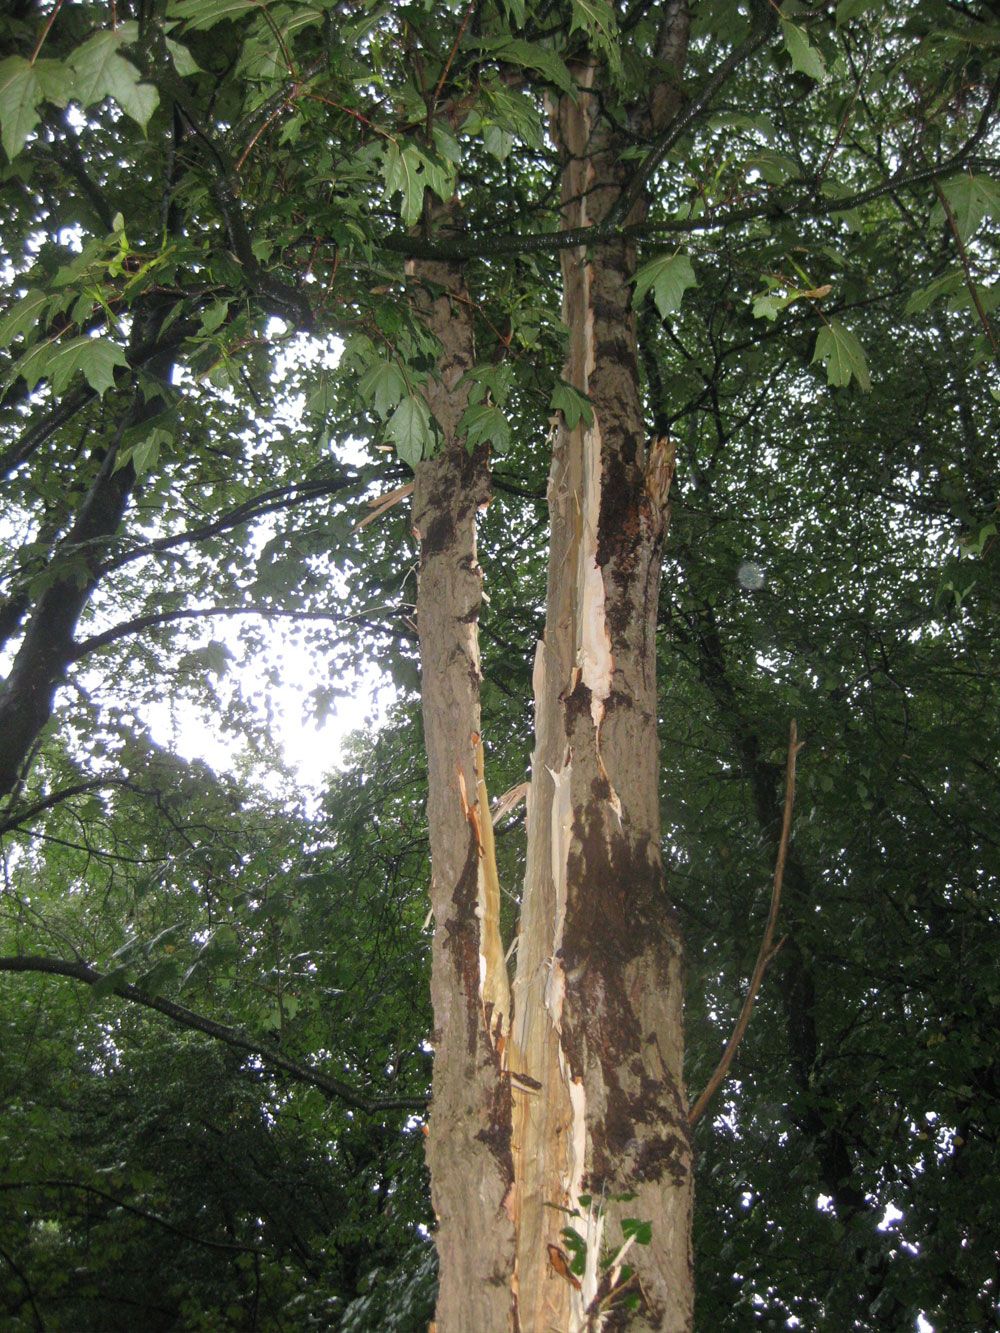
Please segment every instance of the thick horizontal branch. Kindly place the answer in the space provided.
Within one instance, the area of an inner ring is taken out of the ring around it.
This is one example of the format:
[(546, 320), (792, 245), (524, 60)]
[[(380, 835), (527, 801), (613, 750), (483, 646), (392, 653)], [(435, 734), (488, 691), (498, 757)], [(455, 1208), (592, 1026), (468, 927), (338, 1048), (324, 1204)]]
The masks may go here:
[(111, 994), (162, 1014), (180, 1026), (200, 1032), (228, 1046), (254, 1056), (268, 1069), (284, 1073), (294, 1081), (313, 1087), (353, 1108), (370, 1113), (392, 1110), (424, 1111), (425, 1100), (413, 1098), (367, 1098), (350, 1085), (310, 1065), (295, 1061), (274, 1048), (265, 1040), (257, 1039), (238, 1029), (219, 1023), (164, 997), (150, 994), (129, 982), (112, 980), (113, 974), (103, 974), (85, 963), (45, 956), (14, 955), (0, 958), (0, 972), (17, 973), (23, 972), (66, 977), (90, 986), (102, 985)]
[(755, 207), (704, 213), (697, 218), (669, 219), (619, 226), (610, 221), (586, 227), (526, 235), (511, 234), (498, 236), (485, 234), (458, 236), (429, 240), (406, 233), (391, 233), (378, 243), (383, 249), (409, 257), (447, 261), (554, 252), (583, 245), (596, 245), (624, 238), (639, 241), (654, 241), (661, 235), (690, 234), (721, 230), (765, 218), (792, 217), (807, 220), (849, 211), (899, 190), (942, 179), (963, 168), (985, 172), (995, 171), (1000, 165), (994, 158), (955, 157), (942, 164), (907, 173), (900, 171), (879, 184), (842, 198), (817, 197), (810, 182), (803, 182), (799, 189), (811, 192), (805, 200), (783, 199), (773, 190)]

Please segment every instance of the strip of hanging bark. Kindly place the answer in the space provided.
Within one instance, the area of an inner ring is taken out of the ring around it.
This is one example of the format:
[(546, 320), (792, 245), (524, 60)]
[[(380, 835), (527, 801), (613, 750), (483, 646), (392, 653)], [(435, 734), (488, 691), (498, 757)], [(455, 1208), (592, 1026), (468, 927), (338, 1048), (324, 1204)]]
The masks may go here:
[(783, 940), (775, 946), (773, 940), (780, 907), (781, 895), (794, 806), (796, 757), (803, 744), (797, 741), (797, 728), (794, 718), (790, 725), (786, 772), (786, 787), (782, 829), (775, 868), (770, 908), (766, 927), (746, 996), (732, 1034), (715, 1071), (689, 1113), (689, 1123), (693, 1128), (724, 1081), (750, 1021), (756, 998), (768, 966), (779, 950)]
[(414, 486), (414, 482), (409, 482), (383, 495), (371, 499), (367, 502), (368, 507), (374, 511), (352, 527), (352, 533), (360, 531), (380, 517), (391, 508), (411, 494)]
[(492, 808), (491, 815), (492, 822), (494, 827), (508, 814), (516, 808), (521, 802), (527, 798), (530, 784), (525, 781), (511, 788), (499, 797)]

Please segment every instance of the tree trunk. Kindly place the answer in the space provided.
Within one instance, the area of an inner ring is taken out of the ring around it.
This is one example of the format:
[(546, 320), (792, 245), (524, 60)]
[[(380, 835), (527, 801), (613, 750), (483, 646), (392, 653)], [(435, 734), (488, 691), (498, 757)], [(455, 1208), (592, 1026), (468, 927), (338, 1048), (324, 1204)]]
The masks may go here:
[[(126, 431), (152, 416), (159, 402), (147, 398), (134, 386), (114, 437), (64, 539), (55, 546), (49, 561), (51, 582), (40, 592), (7, 676), (0, 684), (0, 798), (9, 795), (24, 777), (37, 744), (51, 716), (55, 695), (74, 657), (74, 637), (80, 619), (101, 578), (101, 563), (109, 542), (119, 530), (137, 480), (131, 462), (118, 467), (120, 442)], [(158, 303), (135, 308), (130, 346), (135, 365), (144, 362), (147, 374), (167, 383), (172, 363), (172, 349), (156, 347), (165, 311)], [(7, 604), (5, 629), (13, 636), (30, 605), (29, 595), (17, 595)]]
[[(518, 1233), (515, 1290), (520, 1327), (525, 1330), (613, 1328), (688, 1329), (693, 1305), (690, 1241), (692, 1166), (683, 1080), (681, 945), (662, 877), (658, 788), (656, 629), (660, 562), (674, 452), (665, 438), (645, 443), (632, 296), (635, 256), (629, 244), (617, 242), (563, 253), (564, 319), (571, 332), (565, 379), (592, 400), (593, 422), (558, 428), (549, 481), (550, 549), (545, 638), (535, 664), (536, 737), (528, 818), (528, 859), (518, 949), (510, 1062), (514, 1105), (515, 1217)], [(620, 194), (622, 142), (603, 128), (596, 93), (581, 92), (577, 100), (562, 98), (553, 117), (554, 133), (567, 161), (563, 183), (564, 225), (578, 228), (602, 221)], [(647, 1225), (631, 1243), (629, 1218)], [(581, 70), (579, 84), (592, 87), (594, 69)]]
[(484, 781), (480, 729), (478, 625), (482, 579), (476, 556), (476, 517), (491, 495), (485, 449), (468, 453), (459, 423), (468, 401), (461, 379), (474, 364), (473, 319), (459, 266), (415, 261), (407, 270), (418, 285), (416, 299), (428, 326), (442, 344), (437, 378), (427, 386), (427, 400), (445, 438), (435, 458), (417, 464), (413, 504), (413, 527), (421, 546), (417, 614), (421, 653), (423, 713), (428, 763), (428, 813), (432, 869), (431, 902), (435, 923), (432, 969), (435, 1061), (427, 1146), (440, 1266), (437, 1320), (440, 1330), (497, 1333), (510, 1328), (514, 1229), (509, 1215), (513, 1175), (510, 1145), (510, 1089), (501, 1067), (510, 1011), (509, 989), (499, 932), (499, 897), (489, 808)]

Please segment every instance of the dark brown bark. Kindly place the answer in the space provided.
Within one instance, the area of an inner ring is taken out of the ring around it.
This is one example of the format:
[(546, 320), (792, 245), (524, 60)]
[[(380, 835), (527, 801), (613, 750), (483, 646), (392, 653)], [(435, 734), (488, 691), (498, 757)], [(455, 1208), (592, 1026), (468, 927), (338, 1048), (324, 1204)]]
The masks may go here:
[(79, 618), (95, 587), (94, 570), (106, 540), (118, 530), (136, 476), (130, 465), (115, 471), (118, 449), (113, 445), (105, 454), (98, 473), (69, 532), (56, 549), (53, 564), (64, 567), (38, 599), (9, 673), (0, 686), (0, 797), (9, 794), (17, 784), (33, 748), (51, 714), (55, 693), (73, 656), (73, 638)]
[[(100, 457), (96, 476), (86, 492), (69, 529), (53, 550), (51, 560), (52, 579), (35, 600), (9, 673), (0, 685), (0, 798), (9, 794), (21, 781), (35, 746), (51, 715), (56, 691), (75, 655), (74, 636), (79, 619), (101, 577), (101, 563), (109, 540), (118, 532), (137, 479), (131, 463), (118, 467), (119, 444), (127, 428), (136, 426), (153, 414), (156, 405), (133, 387), (114, 439)], [(135, 362), (146, 361), (146, 374), (166, 380), (173, 357), (168, 347), (152, 353), (165, 311), (155, 306), (135, 311), (130, 356)], [(20, 604), (15, 607), (16, 625), (28, 609)]]

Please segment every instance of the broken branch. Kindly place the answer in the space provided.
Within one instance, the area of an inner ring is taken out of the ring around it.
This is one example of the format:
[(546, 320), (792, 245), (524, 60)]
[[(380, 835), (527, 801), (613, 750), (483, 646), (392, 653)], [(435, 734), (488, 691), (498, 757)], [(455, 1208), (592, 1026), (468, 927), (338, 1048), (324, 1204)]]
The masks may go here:
[(705, 1088), (689, 1112), (689, 1125), (694, 1127), (725, 1078), (748, 1026), (758, 992), (769, 964), (780, 948), (783, 940), (774, 946), (773, 941), (780, 905), (784, 872), (790, 836), (794, 804), (796, 757), (801, 745), (797, 740), (797, 728), (794, 718), (790, 725), (786, 772), (786, 784), (783, 822), (776, 861), (770, 907), (766, 927), (746, 996), (732, 1034), (717, 1067)]

